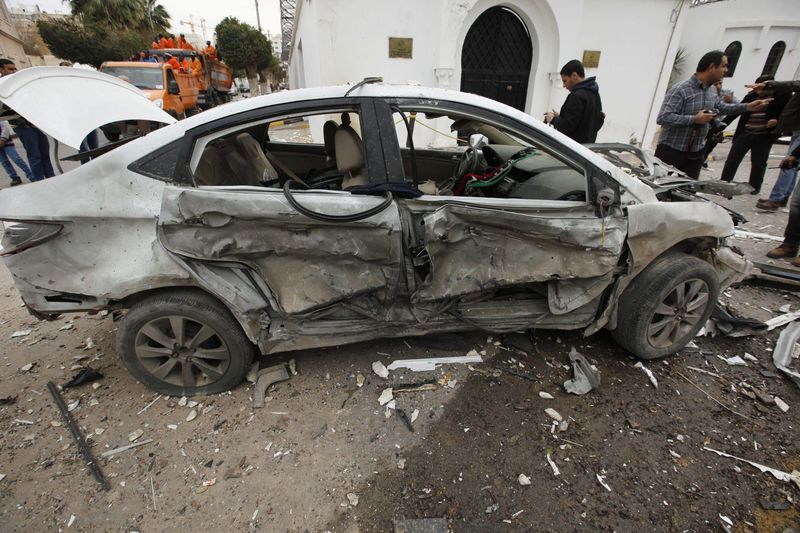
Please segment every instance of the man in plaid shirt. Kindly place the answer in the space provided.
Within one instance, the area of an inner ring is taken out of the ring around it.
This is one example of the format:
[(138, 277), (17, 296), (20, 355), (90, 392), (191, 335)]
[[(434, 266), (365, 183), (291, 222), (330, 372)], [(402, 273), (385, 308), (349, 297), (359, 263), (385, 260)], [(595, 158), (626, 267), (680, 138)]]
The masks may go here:
[(674, 86), (667, 92), (656, 122), (663, 127), (655, 153), (656, 157), (684, 172), (690, 177), (696, 180), (699, 176), (703, 160), (703, 149), (707, 132), (718, 114), (728, 115), (759, 111), (765, 108), (772, 99), (761, 99), (745, 104), (728, 104), (718, 97), (714, 84), (722, 79), (727, 72), (727, 57), (720, 51), (707, 52), (700, 60), (695, 74), (689, 79)]

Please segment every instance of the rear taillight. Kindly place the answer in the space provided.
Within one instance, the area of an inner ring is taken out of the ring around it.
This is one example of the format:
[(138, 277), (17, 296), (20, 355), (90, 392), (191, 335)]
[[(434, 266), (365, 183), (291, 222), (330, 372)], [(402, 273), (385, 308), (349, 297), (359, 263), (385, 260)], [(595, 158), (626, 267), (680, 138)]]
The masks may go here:
[(5, 256), (14, 254), (26, 249), (40, 244), (57, 236), (63, 230), (63, 224), (48, 222), (12, 221), (3, 221), (3, 235), (0, 245), (1, 246), (0, 255)]

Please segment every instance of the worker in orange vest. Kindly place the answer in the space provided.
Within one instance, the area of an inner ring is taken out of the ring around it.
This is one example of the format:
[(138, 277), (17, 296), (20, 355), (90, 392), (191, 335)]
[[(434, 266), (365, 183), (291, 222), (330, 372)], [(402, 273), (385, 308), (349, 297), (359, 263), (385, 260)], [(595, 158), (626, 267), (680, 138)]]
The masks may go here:
[(184, 34), (180, 34), (178, 38), (177, 43), (178, 48), (186, 50), (194, 50), (195, 48), (191, 43), (187, 41)]
[(182, 52), (178, 54), (178, 62), (181, 68), (181, 71), (186, 73), (190, 73), (191, 71), (191, 65), (189, 61)]
[(180, 70), (181, 66), (177, 59), (170, 54), (169, 53), (165, 53), (164, 55), (165, 59), (165, 63), (171, 66), (173, 70), (173, 71), (177, 72)]
[(174, 35), (170, 34), (168, 39), (167, 40), (167, 44), (166, 48), (171, 48), (171, 49), (175, 48), (175, 44)]
[(163, 34), (159, 34), (158, 39), (158, 48), (163, 49), (168, 48), (168, 42), (166, 38), (165, 38)]
[(202, 74), (202, 64), (196, 56), (192, 58), (191, 65), (192, 72), (194, 75), (201, 76)]
[(159, 34), (160, 35), (156, 36), (150, 46), (151, 49), (159, 49), (160, 47), (160, 40), (163, 36)]
[(216, 60), (217, 58), (217, 52), (216, 47), (212, 46), (211, 41), (207, 41), (206, 44), (205, 53), (209, 56)]

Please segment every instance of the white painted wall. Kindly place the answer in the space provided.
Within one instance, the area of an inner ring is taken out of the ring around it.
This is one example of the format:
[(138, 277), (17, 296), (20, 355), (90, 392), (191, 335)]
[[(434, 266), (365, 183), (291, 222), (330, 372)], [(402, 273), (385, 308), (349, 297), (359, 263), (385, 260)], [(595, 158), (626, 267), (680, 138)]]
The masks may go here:
[(750, 84), (760, 75), (771, 47), (778, 40), (786, 41), (786, 50), (776, 75), (777, 80), (793, 80), (800, 66), (800, 5), (797, 0), (729, 0), (722, 2), (703, 5), (692, 9), (681, 39), (681, 46), (689, 52), (683, 78), (692, 74), (701, 56), (706, 52), (717, 49), (724, 50), (732, 41), (739, 40), (744, 47), (733, 77), (724, 79), (725, 87), (733, 90), (738, 97), (744, 96), (747, 91), (744, 84)]
[[(728, 0), (689, 9), (687, 0), (406, 0), (297, 0), (293, 50), (288, 67), (291, 88), (344, 84), (358, 81), (368, 76), (382, 76), (388, 83), (417, 83), (421, 85), (459, 89), (461, 76), (461, 51), (469, 28), (484, 11), (495, 6), (508, 6), (519, 15), (532, 35), (533, 57), (525, 111), (539, 119), (548, 109), (559, 109), (567, 95), (557, 71), (570, 59), (581, 58), (584, 50), (601, 50), (600, 66), (586, 73), (597, 76), (607, 120), (597, 140), (626, 142), (634, 138), (648, 146), (657, 131), (655, 120), (665, 92), (676, 51), (680, 45), (690, 51), (688, 77), (704, 51), (724, 47), (735, 37), (747, 42), (735, 77), (730, 84), (742, 96), (744, 84), (760, 73), (769, 48), (778, 37), (787, 41), (787, 50), (777, 76), (791, 79), (799, 65), (800, 23), (790, 20), (798, 0)], [(388, 37), (413, 37), (413, 59), (389, 59)]]

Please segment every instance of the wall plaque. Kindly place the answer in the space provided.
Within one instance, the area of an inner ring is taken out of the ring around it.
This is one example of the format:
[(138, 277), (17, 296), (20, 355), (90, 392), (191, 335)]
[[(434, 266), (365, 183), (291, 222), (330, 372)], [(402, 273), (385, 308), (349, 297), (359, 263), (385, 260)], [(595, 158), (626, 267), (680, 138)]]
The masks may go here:
[(410, 59), (412, 58), (413, 40), (412, 38), (389, 37), (389, 58), (403, 58)]
[(585, 50), (583, 53), (583, 58), (582, 62), (585, 68), (598, 68), (601, 52), (594, 50)]

